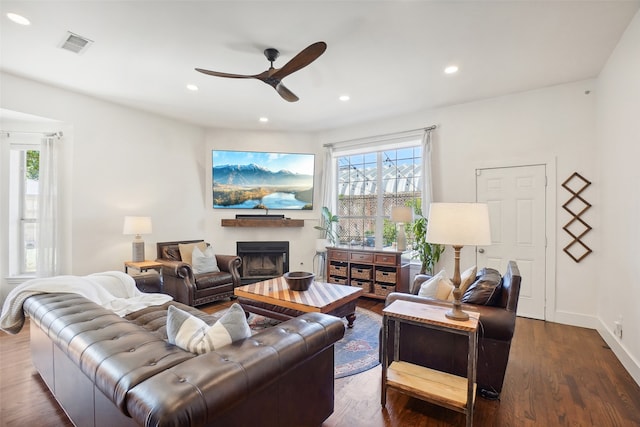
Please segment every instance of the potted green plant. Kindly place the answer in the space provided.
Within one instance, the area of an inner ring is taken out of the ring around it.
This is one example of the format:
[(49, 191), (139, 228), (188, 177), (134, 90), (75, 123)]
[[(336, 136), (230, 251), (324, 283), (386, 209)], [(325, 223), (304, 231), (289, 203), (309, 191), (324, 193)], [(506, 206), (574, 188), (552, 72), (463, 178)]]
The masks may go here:
[(415, 251), (412, 257), (420, 259), (421, 263), (421, 267), (420, 274), (429, 274), (433, 275), (435, 266), (445, 249), (445, 245), (427, 243), (426, 239), (427, 225), (427, 219), (421, 215), (413, 223), (411, 227), (415, 239), (414, 244)]
[(338, 216), (332, 214), (328, 207), (324, 206), (321, 211), (321, 225), (314, 226), (315, 229), (322, 231), (322, 238), (327, 240), (329, 245), (334, 245), (337, 241), (337, 234), (334, 228), (334, 224), (338, 223), (339, 219)]

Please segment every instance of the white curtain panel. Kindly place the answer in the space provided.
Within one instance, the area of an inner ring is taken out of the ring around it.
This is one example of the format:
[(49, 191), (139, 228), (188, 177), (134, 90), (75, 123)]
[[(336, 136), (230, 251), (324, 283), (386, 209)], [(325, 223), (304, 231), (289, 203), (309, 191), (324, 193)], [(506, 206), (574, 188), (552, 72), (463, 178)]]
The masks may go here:
[(37, 277), (51, 277), (59, 274), (59, 243), (60, 228), (58, 210), (58, 167), (59, 147), (62, 141), (53, 137), (47, 137), (42, 139), (40, 150), (38, 217), (38, 236)]
[(334, 214), (336, 214), (335, 209), (335, 198), (336, 185), (335, 178), (336, 180), (335, 165), (336, 161), (333, 155), (333, 147), (327, 146), (325, 148), (323, 169), (322, 182), (322, 206), (326, 206)]
[(427, 218), (430, 204), (433, 200), (432, 187), (432, 174), (431, 155), (432, 141), (431, 136), (432, 130), (426, 130), (423, 136), (422, 143), (422, 188), (422, 215)]

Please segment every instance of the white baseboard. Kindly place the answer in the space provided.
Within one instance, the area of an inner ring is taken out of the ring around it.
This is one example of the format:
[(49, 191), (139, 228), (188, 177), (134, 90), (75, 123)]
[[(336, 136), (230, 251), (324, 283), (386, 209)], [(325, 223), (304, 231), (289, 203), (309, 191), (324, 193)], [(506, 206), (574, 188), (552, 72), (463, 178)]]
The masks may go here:
[(631, 355), (624, 345), (606, 326), (600, 319), (599, 324), (597, 328), (596, 328), (598, 332), (607, 344), (612, 350), (618, 359), (638, 385), (640, 385), (640, 362)]
[(548, 321), (552, 321), (556, 323), (564, 324), (572, 326), (582, 327), (592, 329), (597, 329), (600, 323), (598, 319), (594, 316), (592, 316), (576, 313), (561, 311), (556, 311), (553, 320), (547, 319)]
[(606, 326), (599, 318), (592, 316), (568, 312), (556, 311), (553, 322), (592, 329), (595, 329), (611, 349), (615, 355), (637, 384), (640, 385), (640, 362), (632, 356), (621, 341)]

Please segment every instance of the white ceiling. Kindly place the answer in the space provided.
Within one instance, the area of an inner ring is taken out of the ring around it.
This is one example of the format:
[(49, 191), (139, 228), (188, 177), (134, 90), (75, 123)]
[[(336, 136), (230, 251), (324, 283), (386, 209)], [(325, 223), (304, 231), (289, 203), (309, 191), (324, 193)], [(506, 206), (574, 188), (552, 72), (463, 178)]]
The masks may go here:
[[(308, 1), (8, 1), (0, 2), (0, 67), (3, 71), (71, 89), (86, 94), (209, 127), (303, 131), (317, 131), (390, 116), (596, 77), (640, 5), (640, 1), (539, 1), (417, 1), (318, 0)], [(269, 46), (279, 49), (282, 55), (274, 65), (279, 68), (310, 43), (323, 40), (329, 45), (326, 52), (316, 62), (284, 79), (285, 85), (301, 98), (297, 104), (284, 101), (272, 88), (259, 81), (211, 77), (194, 71), (195, 67), (240, 74), (258, 74), (269, 67), (262, 51)], [(83, 55), (77, 55), (58, 48), (68, 30), (95, 41)], [(20, 26), (6, 19), (6, 12), (16, 12), (30, 19), (31, 26)], [(461, 68), (456, 75), (444, 75), (443, 69), (453, 63)], [(194, 93), (185, 88), (188, 83), (196, 84), (200, 90)], [(349, 94), (352, 100), (345, 103), (338, 100), (340, 94)], [(269, 124), (257, 123), (260, 116), (269, 116)]]

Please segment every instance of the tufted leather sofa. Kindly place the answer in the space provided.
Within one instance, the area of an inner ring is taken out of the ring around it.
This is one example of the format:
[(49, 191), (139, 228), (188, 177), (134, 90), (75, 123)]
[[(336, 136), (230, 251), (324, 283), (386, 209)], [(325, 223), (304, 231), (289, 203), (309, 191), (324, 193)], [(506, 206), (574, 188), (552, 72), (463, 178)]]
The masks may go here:
[[(461, 304), (464, 311), (475, 311), (479, 313), (478, 359), (476, 379), (480, 396), (491, 399), (497, 399), (501, 393), (509, 357), (511, 342), (515, 329), (517, 308), (521, 282), (521, 276), (516, 262), (510, 261), (502, 278), (500, 294), (497, 302), (494, 306), (470, 304)], [(468, 343), (465, 336), (448, 333), (402, 323), (400, 335), (400, 358), (407, 361), (462, 376), (466, 376), (467, 368), (467, 351)], [(385, 307), (396, 300), (406, 300), (426, 304), (434, 304), (450, 307), (452, 302), (444, 302), (430, 298), (406, 293), (391, 293), (386, 298)], [(430, 276), (418, 275), (412, 287), (413, 292), (417, 293), (422, 282)], [(392, 346), (388, 346), (390, 359), (392, 357)], [(393, 337), (392, 330), (389, 338)]]
[(195, 355), (166, 342), (166, 313), (169, 305), (175, 305), (211, 323), (216, 318), (180, 303), (170, 302), (162, 306), (146, 308), (122, 318), (76, 294), (53, 293), (31, 296), (23, 306), (30, 319), (31, 349), (33, 362), (43, 379), (74, 424), (78, 426), (245, 426), (319, 426), (333, 412), (334, 360), (333, 343), (343, 337), (344, 325), (338, 318), (318, 313), (309, 313), (256, 333), (251, 337), (206, 354)]
[(186, 241), (157, 242), (157, 255), (156, 262), (162, 263), (163, 283), (162, 291), (172, 296), (175, 300), (187, 305), (196, 306), (234, 296), (234, 288), (240, 285), (240, 276), (239, 269), (241, 265), (241, 259), (235, 255), (224, 255), (216, 254), (216, 259), (220, 272), (195, 274), (191, 265), (182, 261), (179, 249), (179, 244), (199, 243), (204, 240), (190, 240)]

